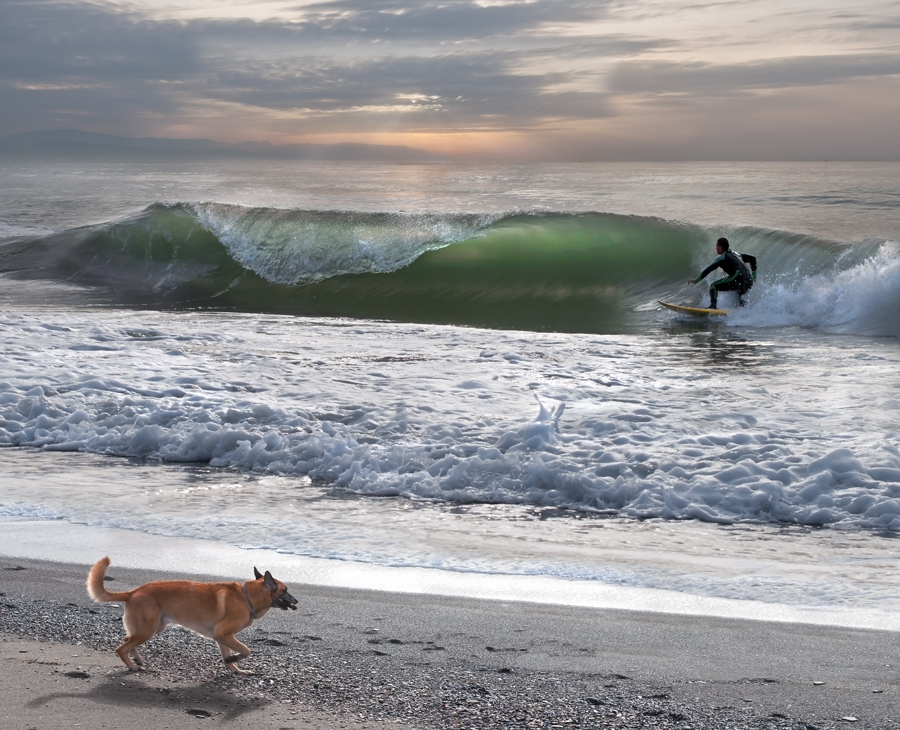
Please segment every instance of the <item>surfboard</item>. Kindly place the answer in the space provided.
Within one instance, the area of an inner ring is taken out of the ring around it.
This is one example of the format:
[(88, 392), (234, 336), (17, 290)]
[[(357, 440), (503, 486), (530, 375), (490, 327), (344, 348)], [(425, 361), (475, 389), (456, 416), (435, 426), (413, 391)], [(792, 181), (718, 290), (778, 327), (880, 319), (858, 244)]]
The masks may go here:
[(658, 300), (659, 304), (673, 311), (684, 314), (697, 317), (722, 316), (727, 316), (727, 311), (719, 309), (700, 308), (674, 304)]

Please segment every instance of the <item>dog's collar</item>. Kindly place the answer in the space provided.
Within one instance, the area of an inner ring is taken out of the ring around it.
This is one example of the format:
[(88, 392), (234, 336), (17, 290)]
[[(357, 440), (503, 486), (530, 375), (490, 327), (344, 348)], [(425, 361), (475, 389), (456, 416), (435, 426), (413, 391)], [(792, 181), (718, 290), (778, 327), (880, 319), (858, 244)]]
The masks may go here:
[(256, 613), (245, 584), (242, 584), (242, 588), (243, 594), (247, 603), (250, 614), (253, 620), (257, 620), (257, 615)]

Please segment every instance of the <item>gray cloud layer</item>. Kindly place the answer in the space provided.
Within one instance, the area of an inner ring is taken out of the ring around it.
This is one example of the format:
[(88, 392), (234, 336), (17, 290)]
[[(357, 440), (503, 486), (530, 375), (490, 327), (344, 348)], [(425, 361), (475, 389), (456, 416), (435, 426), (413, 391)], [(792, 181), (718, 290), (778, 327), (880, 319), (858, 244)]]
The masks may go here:
[[(274, 109), (304, 108), (314, 114), (331, 114), (369, 108), (402, 106), (409, 114), (445, 115), (448, 119), (440, 125), (472, 125), (490, 119), (493, 125), (523, 124), (541, 117), (594, 117), (606, 114), (605, 93), (552, 91), (552, 86), (567, 81), (567, 75), (559, 73), (529, 74), (516, 71), (518, 54), (506, 52), (485, 52), (429, 57), (388, 57), (347, 63), (321, 62), (311, 59), (299, 68), (293, 64), (273, 64), (217, 71), (211, 74), (210, 94), (220, 99)], [(412, 99), (417, 94), (426, 98)]]
[(778, 59), (761, 62), (715, 66), (705, 63), (634, 62), (621, 64), (614, 69), (608, 80), (610, 91), (617, 93), (722, 93), (765, 88), (769, 89), (819, 85), (843, 82), (851, 78), (890, 76), (900, 74), (900, 54), (849, 54), (845, 55), (812, 56)]
[[(624, 7), (613, 0), (541, 0), (482, 6), (471, 0), (341, 0), (299, 6), (287, 17), (256, 22), (248, 19), (156, 19), (129, 7), (82, 0), (0, 0), (0, 133), (67, 127), (129, 135), (154, 135), (173, 127), (188, 129), (193, 136), (241, 135), (246, 138), (286, 135), (419, 131), (536, 130), (582, 124), (579, 140), (593, 139), (583, 123), (622, 118), (616, 132), (623, 140), (654, 116), (627, 117), (653, 107), (672, 113), (698, 115), (697, 134), (701, 134), (718, 97), (753, 99), (760, 91), (895, 82), (900, 71), (900, 53), (873, 43), (870, 50), (722, 64), (670, 60), (685, 40), (602, 31), (609, 14)], [(667, 122), (647, 132), (649, 145), (664, 144), (665, 135), (685, 127)], [(780, 126), (788, 117), (770, 105), (743, 105), (748, 115), (778, 113)], [(873, 17), (850, 18), (857, 31)], [(552, 144), (566, 146), (564, 136)]]
[(0, 5), (3, 21), (0, 25), (0, 66), (4, 79), (48, 83), (77, 80), (94, 83), (157, 79), (179, 79), (192, 72), (198, 65), (196, 34), (184, 24), (173, 22), (154, 22), (131, 18), (122, 13), (106, 11), (97, 6), (37, 0), (1, 0)]
[(416, 4), (408, 0), (338, 0), (302, 7), (307, 20), (298, 24), (296, 28), (318, 35), (323, 34), (335, 41), (350, 39), (356, 41), (371, 39), (397, 40), (405, 42), (420, 40), (453, 42), (532, 33), (546, 24), (577, 23), (594, 20), (602, 15), (604, 7), (610, 4), (610, 0), (545, 0), (541, 2), (480, 6), (470, 0), (424, 1)]
[[(405, 124), (416, 128), (438, 114), (437, 126), (530, 125), (548, 117), (575, 118), (607, 114), (604, 96), (599, 89), (563, 92), (554, 89), (576, 77), (558, 72), (530, 73), (521, 68), (541, 53), (554, 54), (560, 39), (544, 35), (538, 45), (532, 37), (546, 22), (580, 22), (600, 15), (603, 3), (557, 0), (482, 8), (469, 0), (418, 4), (347, 0), (304, 7), (304, 20), (291, 22), (237, 20), (151, 21), (110, 7), (46, 0), (1, 0), (4, 22), (0, 29), (0, 104), (14, 108), (12, 132), (44, 115), (53, 119), (44, 124), (126, 118), (129, 107), (135, 115), (171, 115), (181, 104), (217, 100), (275, 110), (302, 110), (314, 119), (333, 114), (371, 117), (380, 106), (395, 114), (399, 104), (411, 115)], [(630, 47), (643, 51), (649, 42), (612, 37), (607, 46), (596, 37), (581, 49), (584, 54), (615, 56)], [(577, 54), (577, 44), (568, 43), (559, 56)], [(366, 43), (365, 53), (349, 48)], [(440, 46), (441, 41), (472, 43)], [(411, 96), (428, 96), (427, 104)]]

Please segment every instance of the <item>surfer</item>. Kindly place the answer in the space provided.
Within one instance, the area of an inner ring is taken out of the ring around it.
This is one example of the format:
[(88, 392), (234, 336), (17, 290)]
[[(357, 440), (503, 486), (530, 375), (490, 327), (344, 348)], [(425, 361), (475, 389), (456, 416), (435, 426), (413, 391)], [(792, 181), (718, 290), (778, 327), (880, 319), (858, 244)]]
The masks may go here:
[(697, 278), (688, 280), (688, 284), (697, 284), (718, 267), (725, 272), (726, 276), (713, 282), (709, 288), (710, 300), (709, 309), (717, 309), (718, 293), (722, 291), (738, 291), (739, 306), (746, 306), (743, 297), (752, 287), (757, 275), (757, 261), (755, 256), (730, 251), (730, 244), (726, 238), (719, 238), (716, 243), (716, 251), (718, 256)]

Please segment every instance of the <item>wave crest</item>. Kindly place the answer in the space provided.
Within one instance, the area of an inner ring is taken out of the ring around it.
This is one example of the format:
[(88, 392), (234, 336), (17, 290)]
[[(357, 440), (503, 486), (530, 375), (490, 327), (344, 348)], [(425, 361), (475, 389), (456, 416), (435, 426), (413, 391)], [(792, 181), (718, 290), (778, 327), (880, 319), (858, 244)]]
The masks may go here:
[(475, 237), (502, 215), (466, 214), (363, 213), (348, 211), (313, 211), (247, 207), (214, 203), (190, 205), (199, 224), (223, 244), (231, 257), (245, 268), (258, 274), (271, 283), (285, 285), (314, 283), (336, 275), (391, 272), (408, 265), (425, 252)]

